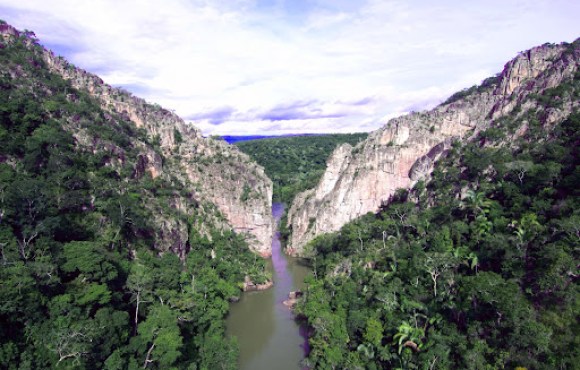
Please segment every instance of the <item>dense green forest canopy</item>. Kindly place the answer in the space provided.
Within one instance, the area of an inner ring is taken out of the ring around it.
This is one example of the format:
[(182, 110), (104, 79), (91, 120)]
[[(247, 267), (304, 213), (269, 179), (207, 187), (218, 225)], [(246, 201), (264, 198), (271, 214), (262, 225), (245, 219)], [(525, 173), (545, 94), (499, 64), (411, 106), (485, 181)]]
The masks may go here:
[[(169, 175), (155, 178), (136, 171), (140, 144), (156, 149), (156, 140), (118, 113), (104, 111), (95, 99), (49, 71), (31, 34), (24, 34), (0, 45), (0, 369), (138, 369), (233, 369), (237, 363), (237, 343), (223, 334), (229, 299), (239, 295), (241, 283), (247, 275), (257, 283), (266, 280), (264, 261), (252, 254), (243, 238), (201, 219), (209, 204), (199, 204), (190, 192), (191, 185)], [(456, 142), (437, 164), (429, 182), (418, 182), (413, 189), (399, 191), (378, 214), (369, 214), (344, 226), (339, 233), (323, 235), (311, 242), (306, 252), (315, 272), (296, 310), (311, 327), (309, 365), (316, 368), (471, 369), (575, 369), (580, 361), (580, 293), (578, 284), (580, 252), (580, 112), (573, 113), (551, 128), (541, 125), (541, 111), (531, 110), (518, 118), (500, 120), (468, 143)], [(275, 186), (275, 200), (289, 204), (297, 192), (314, 186), (323, 172), (327, 157), (339, 142), (358, 143), (366, 134), (271, 139), (237, 144), (265, 167)], [(182, 254), (156, 250), (156, 218), (160, 214), (187, 224), (188, 241)], [(580, 101), (580, 75), (534, 98), (542, 109), (558, 108), (564, 95)], [(188, 200), (192, 213), (185, 214), (172, 205), (177, 194)], [(527, 129), (515, 140), (511, 139), (525, 120)]]
[[(378, 214), (369, 214), (344, 226), (338, 233), (321, 235), (307, 246), (308, 257), (314, 269), (314, 277), (308, 280), (304, 299), (296, 309), (312, 329), (307, 365), (317, 368), (384, 369), (577, 369), (580, 362), (580, 288), (579, 284), (580, 238), (580, 113), (576, 112), (554, 127), (544, 127), (539, 120), (541, 113), (532, 110), (519, 119), (505, 119), (479, 134), (475, 140), (465, 143), (455, 142), (452, 148), (436, 165), (429, 182), (420, 182), (411, 190), (400, 190)], [(574, 79), (532, 98), (547, 104), (557, 104), (550, 96), (570, 96), (578, 102), (580, 95), (580, 72)], [(510, 138), (525, 120), (528, 130), (517, 141)]]
[[(228, 299), (240, 295), (240, 288), (246, 274), (259, 283), (265, 279), (263, 260), (250, 252), (245, 241), (239, 236), (204, 222), (200, 213), (183, 213), (171, 206), (177, 193), (192, 202), (189, 207), (200, 210), (212, 205), (197, 204), (190, 194), (189, 186), (170, 176), (151, 177), (136, 171), (138, 143), (155, 147), (155, 140), (121, 116), (105, 111), (87, 92), (74, 89), (69, 82), (50, 72), (42, 58), (42, 49), (26, 34), (0, 45), (0, 369), (101, 369), (153, 368), (158, 369), (196, 369), (237, 368), (237, 344), (224, 336), (224, 318), (228, 310)], [(183, 221), (188, 227), (188, 242), (182, 259), (172, 252), (159, 253), (154, 247), (157, 214)], [(81, 132), (93, 146), (83, 146), (73, 134)]]
[(326, 161), (334, 149), (340, 144), (347, 143), (354, 146), (367, 137), (368, 133), (356, 133), (352, 134), (338, 134), (297, 136), (274, 138), (237, 142), (236, 145), (264, 168), (266, 173), (273, 182), (273, 201), (291, 205), (296, 194), (305, 190), (315, 187), (326, 168)]

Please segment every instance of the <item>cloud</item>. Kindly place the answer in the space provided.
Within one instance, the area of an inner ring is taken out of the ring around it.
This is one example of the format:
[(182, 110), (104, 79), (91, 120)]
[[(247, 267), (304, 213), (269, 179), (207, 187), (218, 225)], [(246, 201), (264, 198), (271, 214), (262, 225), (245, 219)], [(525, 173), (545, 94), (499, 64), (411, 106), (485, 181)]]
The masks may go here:
[(580, 3), (566, 0), (511, 0), (467, 1), (339, 0), (169, 0), (162, 3), (151, 0), (105, 0), (80, 2), (72, 0), (0, 0), (0, 10), (5, 20), (20, 28), (34, 30), (40, 41), (82, 68), (98, 74), (108, 83), (124, 87), (148, 100), (172, 109), (201, 128), (205, 134), (247, 133), (252, 134), (372, 130), (383, 125), (388, 117), (408, 110), (432, 107), (456, 91), (472, 85), (501, 70), (504, 63), (522, 50), (547, 42), (571, 41), (580, 35), (580, 26), (576, 18), (580, 11)]
[(342, 103), (346, 105), (357, 106), (365, 106), (373, 103), (376, 101), (375, 97), (371, 97), (369, 96), (355, 101), (345, 102)]
[(193, 114), (186, 117), (184, 117), (188, 120), (193, 121), (206, 121), (213, 125), (218, 125), (230, 119), (236, 111), (233, 107), (226, 106), (215, 109), (210, 110), (205, 112)]
[(310, 119), (338, 118), (347, 116), (347, 114), (336, 111), (329, 110), (314, 99), (309, 101), (297, 101), (293, 103), (279, 105), (269, 110), (258, 115), (255, 117), (262, 120), (275, 121), (301, 120)]

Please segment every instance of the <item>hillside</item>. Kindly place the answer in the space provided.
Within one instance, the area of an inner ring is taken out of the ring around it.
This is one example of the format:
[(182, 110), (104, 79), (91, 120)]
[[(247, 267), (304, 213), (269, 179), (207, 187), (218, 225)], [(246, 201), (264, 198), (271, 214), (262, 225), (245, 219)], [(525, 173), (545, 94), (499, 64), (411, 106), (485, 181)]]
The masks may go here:
[[(160, 176), (187, 184), (192, 191), (191, 197), (200, 203), (210, 203), (215, 206), (228, 226), (238, 233), (248, 234), (251, 247), (263, 255), (268, 255), (272, 236), (272, 219), (270, 214), (272, 185), (261, 167), (252, 162), (248, 157), (223, 141), (203, 138), (200, 132), (173, 113), (158, 106), (147, 102), (123, 90), (106, 85), (99, 77), (77, 68), (48, 50), (38, 46), (34, 38), (23, 35), (9, 25), (0, 25), (0, 32), (5, 41), (20, 37), (24, 48), (30, 48), (35, 55), (37, 67), (64, 80), (73, 88), (88, 96), (104, 113), (97, 120), (87, 116), (85, 120), (74, 118), (60, 121), (67, 123), (64, 128), (73, 135), (78, 146), (94, 152), (106, 144), (114, 155), (112, 160), (122, 164), (126, 144), (135, 148), (140, 177), (148, 173), (153, 180)], [(116, 142), (109, 139), (115, 135), (111, 132), (116, 123), (110, 121), (109, 116), (114, 116), (140, 134), (135, 136), (130, 132), (130, 143)], [(58, 104), (66, 104), (79, 111), (83, 106), (76, 95), (67, 91), (62, 101), (50, 100), (49, 108), (59, 109)], [(182, 249), (188, 239), (184, 236), (185, 225), (180, 224), (165, 231), (164, 235), (171, 234), (182, 236), (178, 243)], [(241, 201), (243, 188), (250, 186), (253, 190), (250, 196)], [(72, 110), (71, 115), (82, 113)], [(20, 76), (26, 79), (32, 76)]]
[(264, 167), (265, 172), (273, 182), (273, 200), (290, 205), (296, 194), (314, 186), (323, 174), (326, 166), (326, 160), (335, 148), (340, 144), (347, 143), (353, 146), (367, 137), (366, 133), (352, 134), (305, 135), (274, 138), (264, 138), (257, 140), (248, 140), (236, 143), (242, 152), (246, 153), (255, 161)]
[[(364, 180), (376, 175), (377, 156), (384, 155), (384, 170), (403, 180), (393, 183), (381, 183), (389, 195), (376, 210), (343, 225), (337, 232), (318, 235), (299, 252), (308, 257), (315, 271), (297, 311), (311, 328), (309, 343), (311, 351), (305, 363), (312, 368), (394, 369), (577, 369), (580, 359), (578, 341), (580, 306), (580, 197), (580, 71), (580, 42), (568, 45), (546, 45), (526, 52), (511, 62), (493, 83), (463, 92), (435, 110), (396, 119), (354, 149), (346, 145), (337, 149), (316, 192), (307, 193), (323, 211), (311, 210), (313, 218), (331, 210), (336, 219), (347, 198), (318, 198), (320, 190), (336, 192), (348, 181), (353, 190), (360, 185), (353, 170)], [(310, 227), (319, 227), (318, 219)]]
[(503, 121), (512, 117), (522, 118), (520, 130), (507, 139), (506, 144), (525, 133), (530, 123), (525, 118), (531, 113), (549, 133), (554, 125), (567, 117), (580, 103), (573, 92), (577, 81), (579, 42), (571, 44), (552, 45), (546, 44), (522, 53), (508, 63), (499, 75), (488, 79), (480, 86), (458, 93), (446, 102), (430, 111), (414, 113), (391, 120), (382, 128), (370, 134), (368, 139), (354, 147), (346, 145), (337, 148), (329, 160), (326, 171), (317, 186), (298, 195), (289, 211), (288, 226), (292, 232), (290, 247), (295, 254), (301, 254), (305, 245), (316, 236), (329, 232), (338, 231), (342, 225), (369, 212), (377, 212), (382, 204), (388, 201), (398, 188), (410, 188), (420, 180), (428, 177), (434, 163), (441, 154), (448, 150), (455, 139), (470, 140), (485, 129), (491, 132), (504, 131)]
[[(77, 68), (40, 46), (31, 32), (22, 33), (4, 23), (0, 24), (0, 259), (0, 367), (8, 369), (25, 368), (123, 369), (128, 368), (236, 368), (237, 344), (224, 336), (224, 322), (229, 300), (239, 295), (246, 276), (259, 283), (266, 281), (265, 262), (250, 250), (269, 255), (272, 226), (270, 211), (272, 186), (261, 168), (250, 160), (246, 155), (220, 141), (204, 139), (198, 131), (167, 110), (105, 84), (99, 78)], [(252, 190), (241, 200), (245, 186)]]

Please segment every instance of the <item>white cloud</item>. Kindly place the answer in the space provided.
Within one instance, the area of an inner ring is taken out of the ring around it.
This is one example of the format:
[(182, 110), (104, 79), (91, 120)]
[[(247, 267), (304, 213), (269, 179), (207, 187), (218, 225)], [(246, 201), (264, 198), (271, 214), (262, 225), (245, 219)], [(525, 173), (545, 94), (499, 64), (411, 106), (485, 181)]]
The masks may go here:
[[(576, 2), (563, 0), (505, 1), (410, 1), (282, 0), (191, 1), (113, 0), (78, 1), (68, 0), (0, 0), (0, 8), (4, 19), (18, 27), (34, 30), (42, 42), (64, 55), (75, 64), (98, 74), (108, 83), (123, 86), (148, 100), (157, 102), (185, 117), (197, 117), (195, 122), (207, 134), (359, 131), (377, 128), (396, 113), (433, 106), (458, 89), (469, 86), (501, 70), (504, 63), (519, 51), (544, 42), (572, 41), (580, 35), (580, 26), (576, 20), (580, 7)], [(298, 102), (317, 102), (310, 106), (284, 110), (279, 107), (291, 107)]]

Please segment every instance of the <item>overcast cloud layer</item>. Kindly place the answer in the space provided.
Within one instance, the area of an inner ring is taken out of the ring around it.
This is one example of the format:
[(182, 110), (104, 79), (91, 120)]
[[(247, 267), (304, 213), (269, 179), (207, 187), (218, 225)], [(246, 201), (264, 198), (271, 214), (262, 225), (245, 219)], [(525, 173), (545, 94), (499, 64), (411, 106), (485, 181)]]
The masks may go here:
[(408, 112), (432, 107), (457, 90), (470, 86), (500, 71), (505, 63), (520, 51), (547, 42), (570, 42), (580, 36), (580, 0), (410, 0), (406, 1), (350, 0), (92, 0), (0, 0), (0, 17), (18, 28), (35, 31), (41, 42), (76, 65), (99, 75), (109, 84), (123, 87), (137, 95), (170, 109), (201, 128), (204, 134), (267, 134), (368, 131), (382, 126), (389, 118)]

